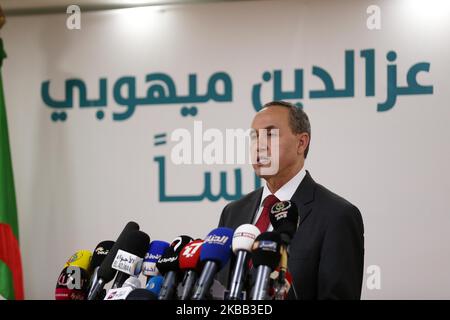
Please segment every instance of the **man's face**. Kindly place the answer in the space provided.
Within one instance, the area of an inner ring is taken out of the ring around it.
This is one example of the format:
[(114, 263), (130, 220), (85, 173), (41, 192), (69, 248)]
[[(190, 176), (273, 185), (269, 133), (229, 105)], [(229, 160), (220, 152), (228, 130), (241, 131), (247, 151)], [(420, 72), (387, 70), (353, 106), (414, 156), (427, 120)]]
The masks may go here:
[[(252, 142), (253, 167), (256, 174), (261, 177), (267, 177), (279, 174), (290, 168), (295, 166), (300, 160), (302, 156), (298, 153), (299, 141), (299, 136), (293, 133), (289, 125), (289, 109), (281, 106), (272, 106), (262, 110), (255, 115), (252, 124), (252, 130), (251, 134)], [(260, 129), (265, 129), (267, 133), (267, 143), (264, 143), (264, 130)], [(275, 171), (267, 169), (276, 167), (278, 170)]]

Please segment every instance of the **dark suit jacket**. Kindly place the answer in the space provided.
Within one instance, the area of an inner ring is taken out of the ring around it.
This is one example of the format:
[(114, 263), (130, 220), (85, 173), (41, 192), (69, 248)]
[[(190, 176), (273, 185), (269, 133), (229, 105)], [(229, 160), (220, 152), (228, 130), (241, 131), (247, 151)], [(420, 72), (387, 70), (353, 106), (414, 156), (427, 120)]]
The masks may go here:
[[(293, 284), (296, 294), (292, 288), (289, 292), (289, 299), (360, 299), (363, 275), (364, 257), (364, 230), (362, 218), (358, 208), (314, 181), (308, 171), (291, 199), (298, 207), (300, 222), (297, 231), (292, 240), (289, 251), (288, 269), (293, 277)], [(262, 187), (245, 196), (241, 199), (230, 203), (224, 208), (220, 219), (219, 226), (235, 229), (244, 223), (252, 223), (262, 196)], [(229, 272), (228, 266), (219, 275), (218, 279), (226, 286)]]

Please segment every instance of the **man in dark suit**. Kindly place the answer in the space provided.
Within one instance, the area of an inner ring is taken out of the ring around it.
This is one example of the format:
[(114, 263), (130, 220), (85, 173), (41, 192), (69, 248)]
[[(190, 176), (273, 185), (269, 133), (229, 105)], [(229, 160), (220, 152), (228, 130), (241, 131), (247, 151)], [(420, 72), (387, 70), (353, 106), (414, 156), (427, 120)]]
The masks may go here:
[[(311, 129), (308, 117), (304, 111), (289, 103), (281, 101), (275, 101), (267, 104), (256, 114), (252, 123), (252, 139), (258, 147), (254, 149), (256, 161), (253, 165), (256, 174), (266, 181), (265, 186), (254, 191), (239, 200), (230, 203), (224, 208), (218, 225), (235, 229), (243, 224), (254, 223), (262, 232), (274, 230), (268, 220), (268, 210), (263, 208), (268, 202), (270, 207), (276, 200), (291, 200), (297, 205), (300, 219), (299, 226), (292, 240), (289, 251), (288, 269), (294, 279), (289, 294), (289, 299), (360, 299), (364, 264), (364, 230), (362, 218), (358, 208), (314, 181), (309, 173), (303, 166), (309, 150)], [(277, 164), (278, 170), (274, 173), (266, 169), (273, 165), (275, 148), (278, 150)], [(260, 132), (266, 132), (269, 136), (263, 147), (256, 142), (261, 139)], [(229, 271), (227, 267), (218, 277), (225, 286)]]

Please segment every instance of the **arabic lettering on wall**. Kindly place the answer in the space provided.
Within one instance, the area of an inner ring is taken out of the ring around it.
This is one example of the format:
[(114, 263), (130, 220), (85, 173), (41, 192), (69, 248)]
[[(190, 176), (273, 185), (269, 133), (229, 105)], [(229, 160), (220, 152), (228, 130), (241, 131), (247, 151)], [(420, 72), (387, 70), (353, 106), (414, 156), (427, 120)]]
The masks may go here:
[[(199, 94), (197, 88), (197, 74), (188, 74), (188, 95), (178, 95), (175, 83), (170, 75), (163, 73), (151, 73), (146, 75), (145, 80), (148, 85), (145, 97), (138, 97), (136, 93), (136, 78), (132, 76), (123, 76), (115, 81), (112, 90), (114, 101), (122, 110), (118, 112), (112, 112), (112, 120), (117, 121), (123, 121), (129, 119), (135, 112), (137, 107), (165, 105), (176, 105), (181, 106), (180, 114), (184, 117), (198, 115), (197, 105), (212, 102), (233, 102), (233, 85), (231, 76), (226, 72), (216, 72), (209, 77), (205, 94)], [(105, 117), (105, 109), (108, 105), (107, 90), (108, 78), (99, 78), (99, 93), (97, 97), (92, 99), (87, 99), (87, 88), (85, 82), (80, 79), (66, 79), (65, 84), (65, 100), (59, 100), (53, 99), (50, 94), (50, 80), (44, 81), (41, 85), (41, 97), (46, 106), (52, 109), (51, 118), (55, 122), (68, 120), (67, 110), (74, 108), (74, 96), (78, 92), (80, 109), (92, 108), (96, 109), (96, 118), (102, 121)], [(299, 106), (303, 106), (305, 73), (303, 69), (285, 70), (263, 71), (262, 81), (253, 85), (251, 89), (252, 105), (255, 111), (259, 111), (262, 105), (261, 98), (261, 91), (263, 86), (272, 82), (272, 100), (282, 100), (293, 101)], [(426, 95), (433, 94), (433, 85), (423, 85), (418, 83), (417, 77), (420, 72), (430, 72), (430, 62), (419, 62), (411, 66), (406, 75), (407, 86), (399, 86), (396, 63), (397, 53), (391, 49), (386, 55), (387, 70), (386, 85), (386, 98), (384, 102), (378, 102), (376, 106), (378, 112), (386, 112), (395, 106), (398, 97), (404, 95)], [(345, 84), (344, 88), (337, 89), (330, 73), (320, 66), (313, 65), (311, 69), (311, 77), (317, 77), (323, 84), (323, 88), (310, 90), (308, 95), (308, 99), (355, 98), (355, 50), (346, 50), (344, 56), (344, 70)], [(360, 50), (359, 58), (364, 60), (365, 66), (365, 97), (372, 97), (376, 96), (375, 79), (375, 49)], [(293, 72), (294, 90), (283, 90), (282, 77), (283, 72)]]
[[(188, 74), (188, 95), (179, 95), (174, 81), (167, 73), (151, 73), (146, 75), (145, 81), (148, 86), (145, 97), (138, 97), (136, 91), (136, 78), (132, 76), (123, 76), (116, 80), (112, 87), (112, 95), (115, 103), (122, 110), (112, 113), (112, 121), (125, 121), (135, 113), (137, 107), (169, 105), (181, 106), (180, 113), (183, 117), (199, 115), (197, 105), (212, 102), (233, 102), (233, 85), (231, 76), (226, 72), (221, 71), (213, 74), (209, 77), (204, 94), (198, 94), (197, 74)], [(88, 100), (86, 83), (80, 79), (66, 79), (65, 84), (65, 100), (54, 100), (50, 94), (50, 80), (44, 81), (41, 86), (41, 97), (46, 106), (52, 109), (51, 119), (55, 122), (67, 120), (69, 110), (74, 108), (74, 97), (78, 93), (80, 109), (94, 109), (96, 118), (102, 121), (105, 117), (105, 109), (108, 105), (108, 78), (99, 78), (99, 96)], [(222, 199), (229, 201), (240, 199), (243, 195), (241, 169), (237, 168), (233, 171), (235, 185), (232, 193), (227, 186), (227, 172), (221, 171), (219, 175), (220, 186), (218, 194), (213, 194), (211, 172), (205, 172), (203, 178), (204, 190), (198, 195), (171, 195), (167, 194), (166, 171), (166, 156), (158, 155), (153, 159), (158, 168), (159, 202), (197, 202), (205, 200), (215, 202)], [(253, 85), (251, 89), (251, 103), (254, 111), (259, 111), (262, 105), (261, 94), (263, 86), (268, 86), (274, 100), (287, 100), (303, 108), (305, 71), (300, 68), (296, 69), (283, 71), (279, 69), (262, 72), (262, 81)], [(385, 101), (376, 103), (376, 112), (386, 112), (394, 107), (399, 96), (406, 95), (433, 95), (433, 85), (419, 84), (417, 79), (418, 73), (430, 71), (430, 62), (417, 62), (409, 68), (406, 75), (406, 86), (399, 86), (396, 63), (397, 53), (392, 50), (386, 53), (385, 65), (387, 69)], [(323, 88), (310, 90), (307, 98), (312, 99), (351, 98), (355, 97), (355, 50), (346, 50), (344, 54), (344, 88), (336, 88), (333, 78), (328, 71), (319, 66), (313, 65), (311, 69), (311, 77), (317, 77), (323, 84)], [(375, 85), (376, 68), (375, 49), (365, 49), (359, 51), (359, 57), (364, 63), (365, 97), (375, 97), (377, 92)], [(283, 88), (282, 78), (283, 72), (293, 73), (294, 87), (292, 91)], [(154, 146), (165, 145), (166, 134), (157, 134), (155, 138)], [(261, 186), (261, 179), (255, 175), (254, 180), (255, 190)]]

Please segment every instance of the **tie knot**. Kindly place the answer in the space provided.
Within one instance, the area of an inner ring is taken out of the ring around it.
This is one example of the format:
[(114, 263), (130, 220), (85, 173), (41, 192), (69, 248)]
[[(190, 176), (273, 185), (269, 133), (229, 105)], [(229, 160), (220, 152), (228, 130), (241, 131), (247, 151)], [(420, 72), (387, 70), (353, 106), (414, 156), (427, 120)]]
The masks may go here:
[(274, 204), (280, 201), (277, 197), (272, 194), (270, 195), (269, 195), (264, 199), (263, 204), (264, 208), (266, 208), (270, 210)]

